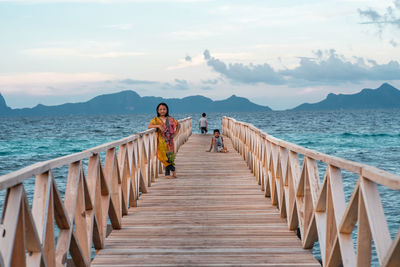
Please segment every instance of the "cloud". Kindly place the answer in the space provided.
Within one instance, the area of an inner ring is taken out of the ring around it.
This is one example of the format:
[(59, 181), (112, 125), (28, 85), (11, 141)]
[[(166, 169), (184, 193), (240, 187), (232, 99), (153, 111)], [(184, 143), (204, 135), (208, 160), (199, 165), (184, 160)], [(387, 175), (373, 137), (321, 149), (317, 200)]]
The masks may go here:
[(382, 16), (376, 11), (370, 8), (366, 10), (357, 9), (360, 15), (365, 17), (369, 19), (371, 21), (369, 22), (363, 22), (366, 23), (375, 23), (382, 19)]
[(188, 90), (190, 89), (187, 81), (182, 79), (176, 79), (174, 80), (175, 84), (165, 83), (164, 82), (163, 89), (166, 90), (177, 90), (181, 91)]
[(121, 43), (115, 42), (82, 41), (77, 42), (61, 42), (47, 43), (46, 46), (37, 48), (31, 48), (23, 50), (22, 51), (23, 54), (31, 56), (70, 57), (99, 58), (108, 58), (131, 57), (144, 55), (146, 54), (141, 52), (125, 51), (120, 51)]
[(292, 82), (301, 82), (305, 84), (321, 84), (332, 85), (350, 82), (372, 81), (381, 80), (398, 80), (400, 76), (400, 64), (396, 61), (390, 61), (389, 63), (380, 65), (373, 60), (366, 60), (362, 58), (355, 58), (357, 62), (351, 62), (343, 56), (337, 54), (335, 50), (323, 51), (320, 50), (315, 52), (316, 58), (301, 58), (299, 66), (295, 68), (280, 71), (281, 74), (290, 78)]
[[(19, 95), (23, 98), (27, 96), (56, 96), (65, 95), (63, 96), (81, 95), (89, 93), (97, 93), (107, 88), (115, 91), (115, 83), (107, 83), (105, 82), (117, 78), (113, 75), (101, 73), (66, 73), (44, 72), (39, 72), (37, 73), (24, 73), (4, 74), (0, 74), (0, 86), (2, 93), (5, 93), (9, 95)], [(22, 101), (25, 102), (29, 102), (29, 99)]]
[[(377, 35), (382, 38), (385, 29), (389, 29), (384, 33), (392, 35), (394, 30), (400, 30), (400, 0), (394, 0), (391, 5), (387, 7), (383, 10), (374, 9), (370, 7), (366, 9), (362, 10), (363, 9), (358, 9), (359, 15), (367, 20), (360, 24), (369, 24), (375, 26), (377, 30)], [(398, 42), (392, 38), (390, 38), (389, 43), (392, 47), (398, 47)]]
[(205, 50), (203, 54), (208, 66), (212, 67), (215, 71), (219, 73), (225, 77), (233, 81), (243, 83), (263, 83), (270, 84), (274, 85), (285, 84), (286, 82), (283, 76), (276, 72), (271, 66), (266, 63), (262, 65), (253, 65), (251, 62), (248, 66), (240, 63), (235, 63), (227, 65), (222, 61), (218, 59), (211, 56), (209, 51)]
[(188, 90), (189, 88), (188, 84), (186, 80), (175, 79), (176, 85), (175, 84), (175, 89), (180, 90)]
[[(192, 67), (203, 65), (205, 61), (204, 55), (201, 53), (192, 57), (191, 56), (187, 56), (184, 58), (179, 60), (179, 64), (167, 67), (168, 71), (187, 68)], [(214, 54), (214, 56), (219, 58), (220, 59), (246, 59), (250, 56), (246, 53), (218, 53)]]
[(123, 79), (125, 80), (121, 80), (118, 82), (125, 84), (133, 85), (134, 84), (158, 84), (158, 82), (154, 81), (139, 80), (127, 79)]
[(245, 60), (249, 58), (251, 56), (247, 53), (213, 53), (214, 57), (221, 59), (234, 59), (239, 60), (237, 59), (244, 60)]
[(116, 78), (114, 75), (100, 73), (96, 72), (80, 73), (67, 73), (45, 72), (37, 72), (35, 73), (27, 73), (5, 74), (0, 74), (0, 86), (17, 85), (42, 84), (52, 84), (69, 83), (92, 82), (104, 81)]
[(99, 52), (92, 51), (94, 52), (89, 52), (82, 50), (70, 48), (35, 48), (33, 49), (27, 49), (22, 51), (24, 54), (32, 56), (70, 56), (75, 57), (98, 58), (110, 58), (129, 57), (145, 55), (144, 53), (138, 52), (127, 52), (109, 51), (105, 52), (97, 51)]
[(204, 54), (204, 59), (206, 60), (210, 60), (211, 58), (210, 52), (207, 50), (205, 50), (203, 54)]
[(213, 90), (213, 88), (209, 86), (202, 86), (201, 89), (204, 90), (208, 91)]
[(394, 47), (397, 47), (399, 45), (397, 41), (396, 43), (396, 41), (392, 39), (392, 41), (391, 39), (389, 43)]
[(197, 55), (193, 57), (189, 56), (187, 56), (183, 59), (179, 59), (179, 64), (167, 67), (167, 69), (168, 71), (180, 69), (202, 65), (204, 63), (204, 59), (202, 55), (200, 54)]
[[(237, 60), (239, 59), (244, 60), (249, 58), (251, 56), (247, 53), (216, 53), (215, 52), (214, 57), (221, 59), (233, 59)], [(203, 56), (205, 60), (207, 60), (211, 58), (210, 53), (207, 49), (203, 52)]]
[(201, 82), (204, 84), (210, 84), (214, 85), (218, 83), (218, 79), (212, 79), (214, 80), (209, 79), (207, 80), (202, 80)]
[(383, 28), (390, 25), (400, 29), (400, 0), (394, 0), (392, 5), (386, 8), (384, 12), (380, 12), (372, 8), (368, 8), (364, 10), (360, 9), (358, 9), (359, 15), (367, 19), (367, 21), (361, 23), (364, 24), (373, 24), (377, 26), (379, 30), (379, 33), (382, 33)]
[(375, 61), (370, 59), (356, 58), (352, 61), (341, 55), (337, 54), (335, 50), (324, 51), (320, 50), (314, 52), (315, 58), (305, 57), (299, 58), (299, 65), (291, 69), (275, 70), (267, 63), (256, 65), (250, 63), (246, 65), (239, 63), (228, 64), (211, 56), (210, 51), (204, 50), (204, 58), (209, 66), (216, 72), (232, 81), (247, 84), (251, 84), (262, 83), (272, 85), (281, 85), (286, 84), (290, 86), (327, 85), (336, 85), (349, 82), (358, 83), (365, 81), (391, 81), (400, 79), (400, 65), (398, 61), (391, 61), (386, 64), (379, 64)]

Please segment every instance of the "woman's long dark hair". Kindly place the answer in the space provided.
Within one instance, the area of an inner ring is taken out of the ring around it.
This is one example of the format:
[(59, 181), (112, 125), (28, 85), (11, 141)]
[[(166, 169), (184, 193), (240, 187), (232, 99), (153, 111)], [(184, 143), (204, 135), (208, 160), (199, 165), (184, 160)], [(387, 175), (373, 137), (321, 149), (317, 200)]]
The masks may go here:
[(169, 108), (167, 104), (163, 102), (158, 104), (156, 109), (157, 117), (160, 117), (160, 115), (158, 111), (158, 108), (161, 106), (165, 106), (167, 110), (167, 113), (165, 115), (167, 118), (169, 115)]

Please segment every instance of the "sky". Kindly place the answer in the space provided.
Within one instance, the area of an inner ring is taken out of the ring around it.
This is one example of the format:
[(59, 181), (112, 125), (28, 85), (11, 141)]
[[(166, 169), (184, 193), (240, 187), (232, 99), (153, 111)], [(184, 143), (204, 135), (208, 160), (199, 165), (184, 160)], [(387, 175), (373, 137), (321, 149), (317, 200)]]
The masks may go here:
[(0, 0), (0, 91), (11, 108), (33, 107), (38, 104), (55, 105), (70, 102), (83, 102), (101, 94), (113, 93), (125, 90), (133, 90), (142, 96), (161, 96), (167, 98), (180, 98), (192, 95), (203, 95), (214, 100), (226, 99), (233, 94), (247, 98), (256, 103), (268, 106), (275, 110), (289, 109), (305, 102), (311, 103), (321, 101), (330, 93), (353, 94), (364, 88), (377, 88), (385, 81), (400, 89), (400, 0), (298, 0), (294, 1), (252, 0), (246, 1), (228, 0), (85, 0)]

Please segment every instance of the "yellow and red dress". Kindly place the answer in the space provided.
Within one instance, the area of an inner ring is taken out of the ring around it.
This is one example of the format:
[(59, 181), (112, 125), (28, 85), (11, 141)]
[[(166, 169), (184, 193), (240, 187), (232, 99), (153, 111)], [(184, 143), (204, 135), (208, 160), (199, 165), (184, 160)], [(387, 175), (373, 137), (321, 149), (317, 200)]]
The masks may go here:
[(165, 123), (158, 117), (154, 117), (150, 122), (150, 124), (155, 125), (162, 125), (164, 129), (164, 132), (157, 128), (157, 157), (163, 164), (166, 167), (170, 165), (174, 165), (173, 159), (171, 163), (171, 158), (175, 158), (174, 143), (173, 136), (176, 131), (178, 125), (178, 121), (174, 118), (167, 116)]

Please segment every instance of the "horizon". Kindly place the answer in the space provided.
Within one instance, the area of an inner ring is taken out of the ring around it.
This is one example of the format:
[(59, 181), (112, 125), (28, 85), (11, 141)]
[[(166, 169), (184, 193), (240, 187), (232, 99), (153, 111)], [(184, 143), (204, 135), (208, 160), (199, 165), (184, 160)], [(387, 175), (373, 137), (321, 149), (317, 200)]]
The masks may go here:
[(232, 95), (244, 97), (257, 104), (270, 107), (274, 110), (286, 110), (304, 103), (315, 103), (323, 100), (329, 93), (340, 94), (354, 94), (365, 88), (376, 88), (386, 82), (400, 89), (400, 40), (397, 33), (400, 29), (400, 0), (347, 0), (334, 0), (327, 2), (312, 0), (270, 2), (257, 0), (245, 3), (237, 0), (119, 0), (115, 1), (93, 0), (0, 0), (0, 33), (3, 40), (0, 46), (0, 91), (11, 109), (33, 107), (39, 104), (51, 106), (66, 103), (86, 102), (95, 96), (129, 90), (135, 91), (141, 96), (161, 96), (165, 98), (182, 98), (195, 95), (202, 95), (215, 101), (225, 99)]

